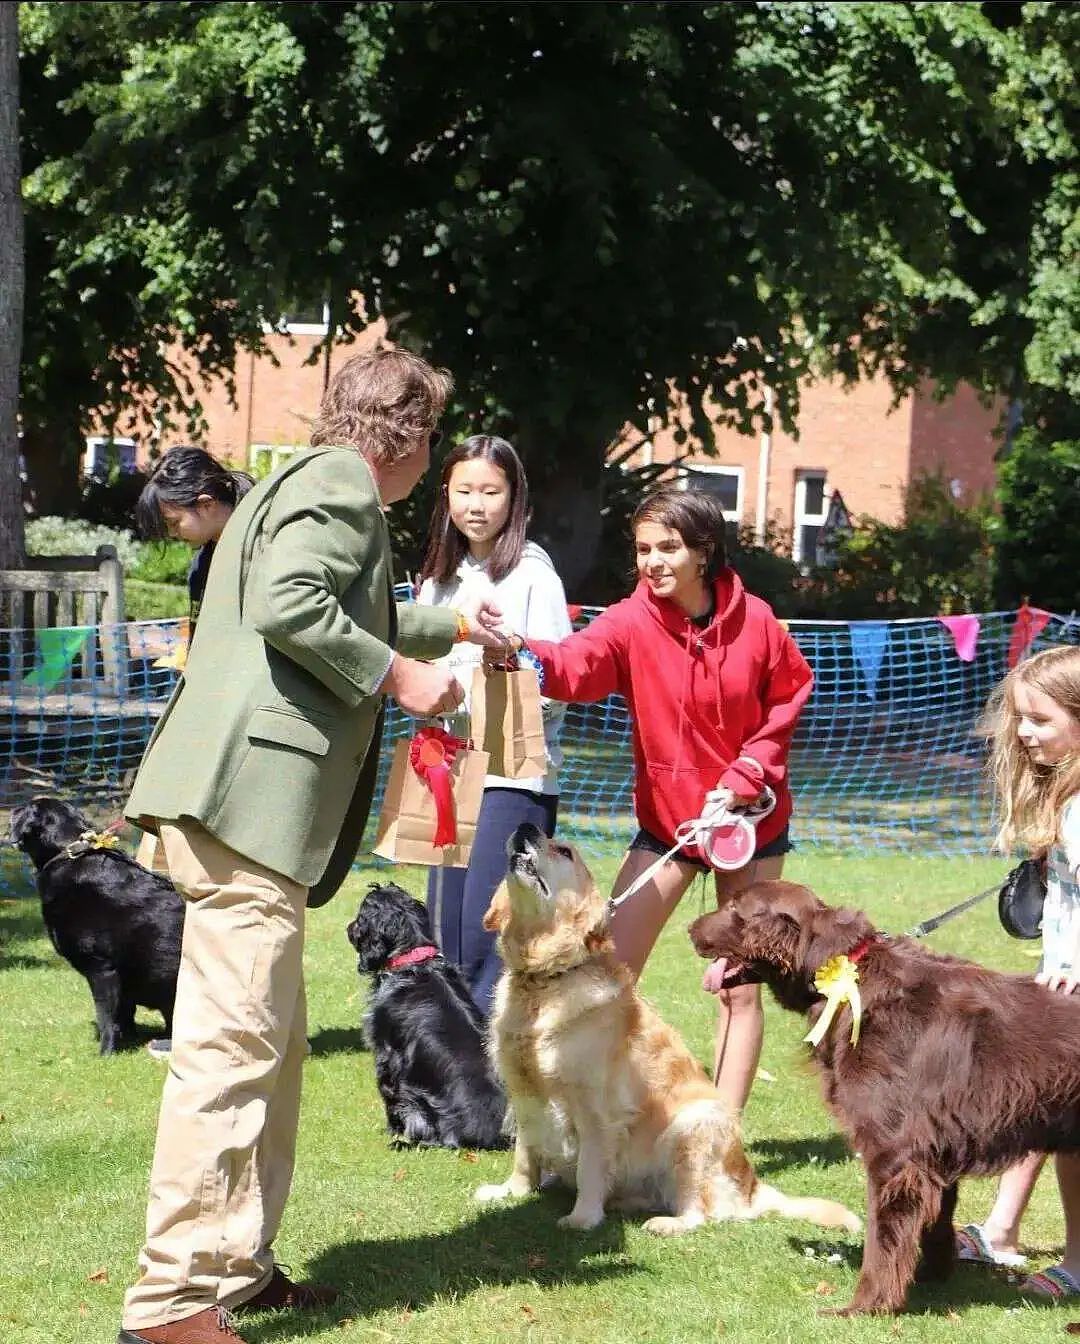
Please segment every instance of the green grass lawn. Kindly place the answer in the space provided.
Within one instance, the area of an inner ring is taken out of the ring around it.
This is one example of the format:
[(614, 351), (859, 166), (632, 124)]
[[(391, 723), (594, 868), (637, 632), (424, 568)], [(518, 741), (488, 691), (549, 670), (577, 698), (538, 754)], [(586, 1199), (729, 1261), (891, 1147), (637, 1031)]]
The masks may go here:
[[(629, 1341), (797, 1340), (1028, 1341), (1056, 1338), (1080, 1311), (1024, 1305), (1007, 1276), (963, 1266), (945, 1288), (914, 1289), (909, 1313), (896, 1321), (835, 1321), (817, 1316), (818, 1308), (849, 1299), (860, 1256), (859, 1239), (780, 1219), (708, 1227), (676, 1240), (651, 1238), (634, 1222), (615, 1217), (591, 1234), (559, 1232), (554, 1220), (570, 1206), (567, 1194), (550, 1193), (507, 1207), (477, 1206), (471, 1196), (477, 1184), (503, 1178), (507, 1154), (401, 1153), (387, 1147), (370, 1057), (357, 1049), (364, 993), (344, 931), (370, 874), (360, 873), (333, 903), (311, 914), (307, 950), (311, 1033), (296, 1182), (277, 1251), (282, 1263), (344, 1289), (339, 1305), (325, 1316), (263, 1316), (243, 1323), (251, 1344), (313, 1339), (487, 1344), (497, 1340), (614, 1344)], [(102, 1061), (95, 1053), (90, 995), (84, 981), (56, 956), (44, 935), (35, 898), (0, 903), (0, 1343), (112, 1342), (141, 1239), (147, 1176), (164, 1067), (141, 1051)], [(744, 1122), (750, 1151), (761, 1175), (790, 1193), (824, 1193), (864, 1212), (861, 1169), (836, 1135), (798, 1041), (805, 1026), (769, 1003), (763, 1065)], [(887, 930), (898, 931), (997, 879), (1003, 863), (897, 857), (844, 857), (794, 854), (788, 874), (813, 886), (827, 899), (861, 905)], [(683, 930), (706, 901), (699, 883), (666, 933), (645, 976), (644, 990), (704, 1060), (711, 1056), (712, 1003), (700, 990), (701, 969)], [(931, 944), (1007, 970), (1034, 971), (1033, 945), (1012, 943), (1000, 932), (991, 900), (934, 934)], [(1062, 1219), (1051, 1172), (1044, 1175), (1024, 1227), (1036, 1263), (1048, 1263), (1063, 1239)], [(992, 1182), (971, 1180), (961, 1193), (961, 1221), (983, 1217), (992, 1197)], [(404, 882), (419, 893), (425, 875), (407, 869)], [(610, 883), (614, 862), (597, 864), (598, 878)], [(160, 1025), (148, 1015), (147, 1037)]]

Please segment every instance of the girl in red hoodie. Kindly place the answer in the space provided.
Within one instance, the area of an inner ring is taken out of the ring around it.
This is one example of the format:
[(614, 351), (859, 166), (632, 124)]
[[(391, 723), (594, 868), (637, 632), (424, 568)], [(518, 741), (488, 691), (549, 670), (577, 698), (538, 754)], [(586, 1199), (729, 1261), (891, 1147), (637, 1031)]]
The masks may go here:
[[(751, 862), (738, 871), (713, 873), (720, 904), (750, 883), (779, 878), (790, 845), (787, 829), (792, 807), (786, 761), (797, 718), (812, 689), (812, 671), (766, 602), (748, 593), (726, 562), (723, 515), (715, 499), (699, 491), (664, 488), (644, 500), (631, 519), (639, 583), (630, 596), (608, 608), (586, 628), (557, 643), (510, 637), (515, 650), (526, 645), (542, 664), (544, 695), (559, 700), (588, 703), (619, 692), (626, 700), (633, 720), (636, 814), (639, 827), (613, 886), (615, 898), (674, 844), (677, 826), (700, 815), (708, 797), (739, 805), (755, 801), (767, 784), (776, 796), (776, 808), (757, 825), (758, 848)], [(644, 886), (615, 910), (611, 930), (621, 959), (639, 975), (661, 931), (696, 874), (709, 867), (694, 846), (667, 860)], [(764, 1031), (759, 984), (744, 984), (720, 992), (717, 1037), (717, 1086), (736, 1112), (743, 1108), (755, 1075)]]

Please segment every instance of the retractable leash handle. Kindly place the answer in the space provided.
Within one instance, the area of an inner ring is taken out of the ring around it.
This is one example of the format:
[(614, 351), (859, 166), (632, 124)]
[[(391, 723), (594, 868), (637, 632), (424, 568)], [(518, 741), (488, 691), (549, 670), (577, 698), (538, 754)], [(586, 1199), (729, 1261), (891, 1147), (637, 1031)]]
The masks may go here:
[(692, 844), (698, 845), (710, 866), (721, 871), (736, 871), (750, 861), (756, 848), (756, 823), (775, 810), (776, 798), (772, 790), (765, 786), (760, 797), (745, 808), (731, 809), (721, 803), (706, 806), (699, 817), (681, 823), (675, 833), (675, 843), (651, 864), (617, 897), (609, 899), (609, 911), (613, 913), (621, 904), (642, 889), (662, 866), (682, 849)]
[(758, 798), (745, 806), (730, 808), (722, 806), (708, 811), (700, 817), (698, 844), (711, 867), (722, 871), (736, 871), (750, 862), (757, 847), (756, 825), (776, 808), (776, 796), (768, 786), (764, 786)]

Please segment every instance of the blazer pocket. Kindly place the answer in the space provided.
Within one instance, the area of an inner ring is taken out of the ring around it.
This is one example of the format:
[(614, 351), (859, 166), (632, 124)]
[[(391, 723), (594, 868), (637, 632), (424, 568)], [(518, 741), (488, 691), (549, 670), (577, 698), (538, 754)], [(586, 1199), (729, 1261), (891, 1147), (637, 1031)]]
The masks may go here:
[(330, 745), (329, 737), (323, 729), (300, 715), (269, 707), (262, 707), (255, 710), (250, 717), (246, 731), (249, 739), (269, 742), (320, 756), (327, 755)]

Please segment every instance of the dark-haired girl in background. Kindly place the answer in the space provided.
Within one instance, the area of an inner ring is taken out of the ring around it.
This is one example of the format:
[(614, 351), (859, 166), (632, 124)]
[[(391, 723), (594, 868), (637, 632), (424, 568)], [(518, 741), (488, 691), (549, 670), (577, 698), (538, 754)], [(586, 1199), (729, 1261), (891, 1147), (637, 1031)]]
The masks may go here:
[(190, 628), (193, 633), (206, 583), (214, 547), (237, 504), (254, 484), (253, 478), (245, 472), (228, 468), (203, 449), (192, 446), (177, 446), (167, 451), (155, 465), (136, 503), (136, 520), (140, 534), (147, 540), (179, 539), (197, 550), (188, 574), (190, 609)]
[[(478, 590), (492, 595), (510, 627), (542, 640), (561, 640), (571, 629), (563, 586), (546, 551), (525, 537), (529, 519), (528, 489), (523, 466), (511, 444), (495, 436), (475, 435), (458, 444), (445, 458), (418, 598), (421, 604), (453, 607)], [(482, 919), (497, 885), (506, 874), (506, 842), (518, 825), (529, 820), (550, 836), (554, 833), (558, 800), (558, 771), (562, 758), (558, 741), (565, 705), (543, 701), (548, 767), (545, 777), (511, 780), (488, 775), (468, 869), (432, 869), (428, 899), (433, 929), (445, 956), (462, 968), (478, 1007), (486, 1016), (501, 968), (493, 935), (483, 930)], [(473, 667), (480, 665), (482, 650), (461, 643), (445, 658), (469, 696)], [(450, 725), (451, 731), (469, 739), (468, 699)]]
[[(207, 581), (214, 548), (236, 506), (255, 482), (246, 472), (227, 468), (204, 449), (186, 445), (169, 448), (154, 466), (135, 506), (137, 530), (145, 540), (179, 540), (196, 549), (187, 577), (189, 600), (188, 645), (194, 630)], [(148, 869), (167, 871), (161, 867), (157, 836), (147, 831), (142, 838), (135, 858)], [(169, 1041), (155, 1039), (149, 1043), (150, 1052), (159, 1058), (168, 1055)], [(170, 659), (168, 664), (182, 669), (186, 654), (186, 644)]]

